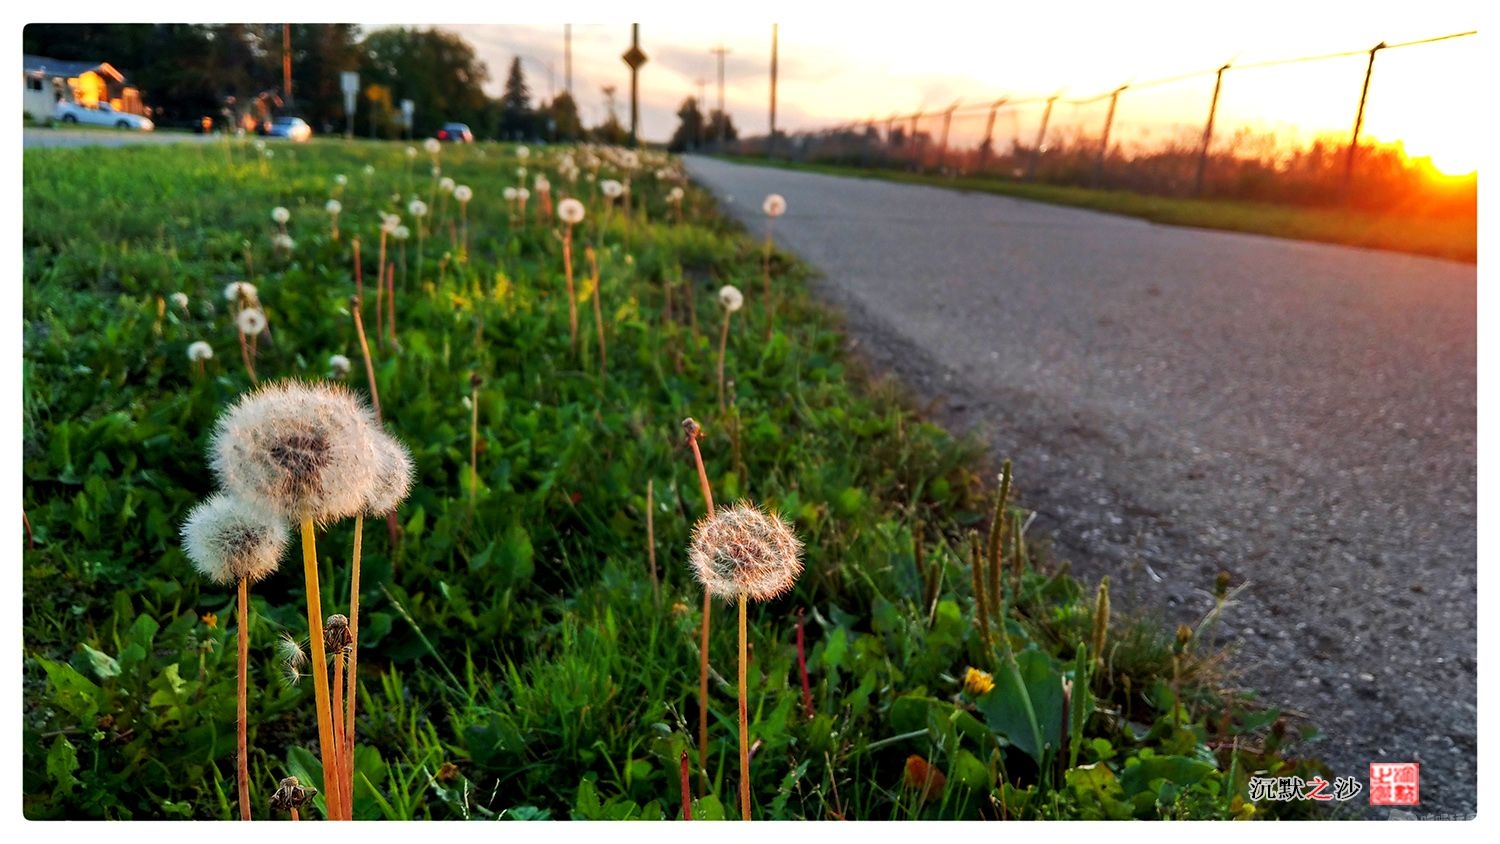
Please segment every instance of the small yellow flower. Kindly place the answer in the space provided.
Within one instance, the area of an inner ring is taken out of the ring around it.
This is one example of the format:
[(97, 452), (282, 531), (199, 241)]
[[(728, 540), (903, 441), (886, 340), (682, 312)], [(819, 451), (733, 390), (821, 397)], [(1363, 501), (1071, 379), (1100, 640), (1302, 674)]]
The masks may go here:
[(964, 679), (965, 690), (972, 697), (977, 697), (987, 693), (993, 689), (994, 685), (992, 675), (971, 667), (966, 672)]
[(218, 620), (216, 614), (210, 612), (201, 616), (200, 619), (209, 629), (216, 629)]

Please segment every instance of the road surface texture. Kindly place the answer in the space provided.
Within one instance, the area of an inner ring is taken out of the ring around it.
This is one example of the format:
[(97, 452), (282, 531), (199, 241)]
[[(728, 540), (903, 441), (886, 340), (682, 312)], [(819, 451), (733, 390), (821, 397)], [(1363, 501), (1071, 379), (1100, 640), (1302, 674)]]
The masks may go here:
[[(1156, 613), (1171, 627), (1203, 617), (1219, 570), (1245, 586), (1219, 626), (1244, 670), (1239, 682), (1270, 704), (1307, 716), (1323, 730), (1324, 738), (1300, 749), (1328, 760), (1334, 774), (1367, 781), (1371, 761), (1421, 762), (1419, 815), (1476, 813), (1476, 267), (1436, 259), (1185, 228), (995, 196), (740, 165), (690, 156), (687, 171), (757, 235), (764, 230), (761, 200), (772, 191), (786, 196), (788, 211), (775, 224), (776, 244), (810, 262), (822, 275), (815, 290), (845, 313), (848, 343), (877, 367), (892, 371), (952, 429), (981, 435), (997, 458), (1013, 457), (1021, 504), (1038, 511), (1037, 530), (1090, 582), (1109, 574), (1117, 607)], [(1364, 817), (1386, 818), (1391, 810), (1368, 807), (1368, 787), (1344, 808)]]
[(95, 128), (59, 128), (27, 127), (23, 130), (23, 149), (95, 146), (114, 147), (137, 144), (190, 143), (206, 143), (224, 139), (220, 134), (201, 135), (181, 132), (161, 131), (144, 132), (129, 130), (118, 130), (105, 127)]

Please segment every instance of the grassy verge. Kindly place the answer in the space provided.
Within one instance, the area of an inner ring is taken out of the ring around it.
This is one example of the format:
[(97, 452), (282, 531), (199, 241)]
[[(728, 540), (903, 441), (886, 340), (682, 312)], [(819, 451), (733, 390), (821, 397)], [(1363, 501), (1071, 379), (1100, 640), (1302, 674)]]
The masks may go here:
[(1307, 208), (1261, 202), (1157, 197), (1123, 191), (1033, 184), (978, 177), (964, 177), (855, 166), (768, 161), (758, 157), (726, 157), (739, 162), (835, 175), (862, 177), (988, 193), (1136, 217), (1163, 224), (1240, 232), (1437, 257), (1472, 263), (1477, 262), (1477, 220), (1474, 216), (1442, 217), (1409, 213), (1378, 213), (1358, 210)]
[[(1327, 773), (1318, 762), (1289, 753), (1306, 731), (1229, 684), (1225, 655), (1209, 649), (1216, 616), (1234, 594), (1224, 583), (1197, 626), (1175, 634), (1109, 603), (1047, 558), (1045, 543), (1027, 533), (1024, 502), (998, 499), (976, 479), (979, 451), (918, 418), (887, 384), (852, 379), (831, 319), (805, 293), (803, 267), (775, 258), (776, 331), (766, 338), (759, 243), (714, 214), (712, 199), (689, 187), (680, 224), (665, 197), (679, 181), (666, 161), (633, 172), (634, 212), (606, 211), (594, 185), (627, 175), (607, 158), (575, 184), (560, 173), (561, 149), (532, 154), (524, 165), (588, 204), (574, 246), (596, 250), (600, 284), (578, 271), (579, 341), (572, 344), (557, 223), (510, 209), (500, 194), (517, 183), (517, 150), (488, 144), (442, 148), (440, 168), (474, 193), (462, 219), (423, 155), (396, 144), (321, 142), (273, 150), (226, 139), (207, 145), (30, 151), (24, 156), (24, 634), (23, 805), (27, 818), (236, 818), (234, 592), (199, 577), (180, 549), (178, 525), (213, 486), (205, 452), (217, 416), (251, 387), (224, 286), (251, 281), (271, 325), (252, 358), (260, 380), (330, 377), (330, 355), (351, 357), (350, 387), (376, 382), (388, 429), (412, 450), (417, 482), (394, 520), (365, 530), (359, 630), (359, 712), (352, 807), (356, 819), (678, 818), (685, 798), (695, 819), (738, 817), (735, 624), (721, 604), (713, 612), (707, 765), (681, 776), (683, 756), (695, 759), (701, 590), (685, 565), (689, 533), (705, 508), (681, 420), (696, 417), (713, 494), (721, 504), (748, 497), (785, 515), (805, 545), (805, 572), (790, 593), (751, 608), (748, 696), (753, 817), (769, 819), (1230, 818), (1313, 814), (1311, 803), (1252, 800), (1250, 778)], [(302, 580), (289, 561), (250, 592), (250, 801), (254, 818), (277, 817), (267, 803), (282, 776), (320, 783), (312, 689), (290, 674), (282, 641), (306, 639)], [(382, 212), (402, 214), (414, 236), (386, 254), (396, 268), (398, 344), (377, 341), (372, 291)], [(325, 597), (347, 592), (353, 531), (348, 521), (325, 526), (317, 540)], [(722, 284), (746, 291), (727, 338), (725, 405), (717, 400)], [(356, 234), (373, 361), (367, 373), (351, 319)], [(419, 249), (409, 201), (426, 200), (433, 229)], [(292, 246), (275, 246), (274, 206), (289, 209)], [(331, 195), (343, 204), (337, 240), (324, 204)], [(215, 351), (200, 369), (186, 353), (199, 340)], [(321, 794), (303, 816), (323, 816)]]

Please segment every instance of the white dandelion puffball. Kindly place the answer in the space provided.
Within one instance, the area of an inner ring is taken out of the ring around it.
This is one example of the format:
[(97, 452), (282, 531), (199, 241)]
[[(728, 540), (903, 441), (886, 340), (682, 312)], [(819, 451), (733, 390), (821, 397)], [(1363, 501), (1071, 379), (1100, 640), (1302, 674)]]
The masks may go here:
[(585, 216), (585, 208), (581, 201), (574, 198), (568, 198), (561, 201), (558, 205), (558, 216), (564, 222), (572, 225), (582, 222)]
[(786, 207), (786, 200), (779, 194), (774, 193), (767, 196), (763, 204), (763, 210), (766, 215), (772, 217), (778, 217), (785, 213)]
[(350, 360), (347, 356), (340, 354), (335, 354), (330, 356), (329, 361), (329, 366), (331, 371), (335, 377), (343, 377), (349, 373), (352, 365)]
[(391, 234), (400, 224), (400, 216), (395, 214), (387, 214), (382, 211), (382, 223), (381, 228), (384, 233)]
[(424, 141), (424, 147), (427, 153), (431, 155), (436, 155), (440, 153), (442, 148), (441, 143), (437, 138), (429, 138)]
[(373, 176), (375, 172), (375, 167), (371, 164), (366, 164), (363, 168), (363, 174), (367, 177)]
[(445, 193), (451, 193), (454, 191), (456, 184), (454, 180), (450, 177), (443, 177), (439, 183), (439, 189)]
[(718, 297), (720, 302), (730, 313), (739, 310), (743, 305), (743, 295), (739, 289), (732, 285), (725, 285), (719, 290)]
[(296, 246), (295, 240), (288, 235), (284, 234), (277, 234), (272, 239), (273, 247), (278, 250), (288, 252), (293, 251)]
[(377, 429), (372, 436), (376, 461), (375, 479), (367, 498), (365, 510), (370, 515), (383, 516), (394, 511), (410, 492), (414, 474), (413, 464), (408, 449), (399, 440), (385, 432)]
[(338, 216), (342, 210), (342, 205), (340, 201), (336, 199), (329, 199), (325, 205), (326, 212), (331, 216)]
[(515, 152), (516, 156), (519, 160), (525, 161), (529, 158), (530, 152), (529, 148), (523, 145), (518, 147)]
[(334, 178), (335, 185), (342, 187), (347, 184), (347, 177), (343, 174), (336, 174)]
[(197, 570), (215, 583), (228, 584), (244, 579), (253, 582), (261, 580), (275, 571), (287, 547), (289, 534), (287, 521), (252, 500), (219, 492), (194, 507), (189, 513), (181, 529), (183, 549)]
[(287, 208), (278, 206), (272, 209), (271, 216), (274, 222), (283, 225), (289, 221), (290, 213)]
[(441, 167), (437, 165), (433, 165), (431, 168), (431, 174), (432, 178), (436, 179), (440, 177), (442, 171)]
[(185, 310), (189, 307), (189, 297), (184, 293), (179, 291), (174, 293), (169, 297), (175, 307)]
[(711, 595), (730, 600), (744, 597), (754, 600), (769, 600), (789, 591), (802, 571), (802, 545), (789, 525), (775, 514), (765, 512), (749, 502), (740, 502), (717, 511), (714, 517), (701, 519), (693, 529), (689, 551), (689, 561), (696, 578)]
[(262, 140), (257, 140), (254, 145), (257, 152), (264, 152), (266, 148), (266, 143)]
[(248, 282), (236, 281), (227, 285), (224, 290), (225, 299), (232, 302), (241, 301), (252, 303), (256, 302), (258, 292), (256, 287)]
[(668, 194), (668, 201), (674, 203), (680, 202), (684, 197), (684, 190), (680, 187), (673, 187), (671, 191)]
[(538, 174), (535, 178), (534, 183), (534, 187), (540, 194), (550, 190), (550, 181), (542, 174)]
[(236, 316), (236, 324), (240, 332), (248, 336), (258, 336), (267, 328), (268, 321), (263, 311), (255, 307), (246, 307)]
[(626, 151), (620, 155), (621, 166), (625, 169), (632, 170), (636, 169), (639, 165), (639, 158), (636, 153), (630, 151)]
[(513, 187), (507, 186), (502, 191), (502, 197), (507, 201), (514, 201), (518, 195), (517, 189)]
[(406, 156), (410, 159), (415, 158), (417, 154), (417, 149), (413, 146), (407, 146), (405, 149)]
[(410, 231), (408, 227), (404, 225), (397, 225), (391, 233), (391, 236), (398, 241), (404, 241), (410, 237)]
[(338, 382), (283, 381), (268, 385), (241, 397), (216, 423), (210, 448), (210, 466), (224, 489), (231, 494), (256, 501), (285, 519), (325, 524), (364, 512), (378, 469), (372, 426), (373, 413), (356, 394)]
[(410, 214), (415, 217), (420, 218), (426, 215), (428, 210), (426, 203), (418, 199), (414, 199), (409, 203), (407, 207)]
[(187, 351), (188, 358), (193, 362), (198, 362), (207, 360), (213, 358), (213, 350), (209, 343), (200, 340), (194, 342), (188, 346)]
[(471, 188), (466, 185), (457, 185), (454, 189), (453, 193), (455, 200), (461, 203), (466, 203), (472, 199), (473, 193)]
[(618, 180), (608, 179), (599, 183), (601, 190), (605, 196), (612, 199), (621, 196), (623, 192), (623, 186)]
[(530, 191), (526, 188), (523, 187), (516, 190), (516, 196), (523, 204), (530, 196)]

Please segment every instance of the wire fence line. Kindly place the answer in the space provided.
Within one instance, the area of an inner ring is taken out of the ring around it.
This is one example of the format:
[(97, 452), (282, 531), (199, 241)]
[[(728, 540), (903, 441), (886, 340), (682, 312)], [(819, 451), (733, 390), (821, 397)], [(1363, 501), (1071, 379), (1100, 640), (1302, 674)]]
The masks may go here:
[[(1325, 183), (1321, 190), (1349, 197), (1359, 162), (1360, 181), (1389, 165), (1361, 145), (1377, 54), (1477, 35), (1473, 30), (1396, 43), (1381, 42), (1369, 48), (1221, 66), (1142, 81), (1130, 81), (1104, 92), (1084, 96), (1040, 95), (1000, 97), (849, 121), (818, 129), (744, 139), (733, 144), (732, 151), (808, 161), (824, 161), (952, 173), (956, 175), (988, 174), (1033, 181), (1058, 181), (1104, 187), (1121, 180), (1121, 167), (1152, 159), (1161, 172), (1153, 179), (1155, 192), (1201, 195), (1208, 189), (1220, 194), (1233, 182), (1246, 180), (1242, 160), (1254, 159), (1273, 169), (1286, 167), (1289, 145), (1276, 132), (1298, 134), (1308, 115), (1285, 117), (1260, 130), (1249, 128), (1277, 118), (1247, 113), (1234, 132), (1215, 131), (1223, 100), (1231, 92), (1243, 92), (1245, 78), (1236, 72), (1259, 71), (1269, 89), (1294, 90), (1324, 118), (1347, 108), (1354, 124), (1337, 150), (1326, 131), (1313, 142), (1313, 157)], [(1137, 121), (1122, 127), (1116, 123), (1122, 100), (1151, 112), (1151, 97), (1180, 115), (1184, 103), (1201, 97), (1208, 113), (1195, 124), (1180, 120), (1163, 132), (1160, 122)], [(1321, 62), (1332, 75), (1319, 94), (1307, 80), (1284, 77), (1285, 68)], [(1009, 134), (1008, 148), (996, 141)], [(1310, 167), (1305, 155), (1297, 163)]]

